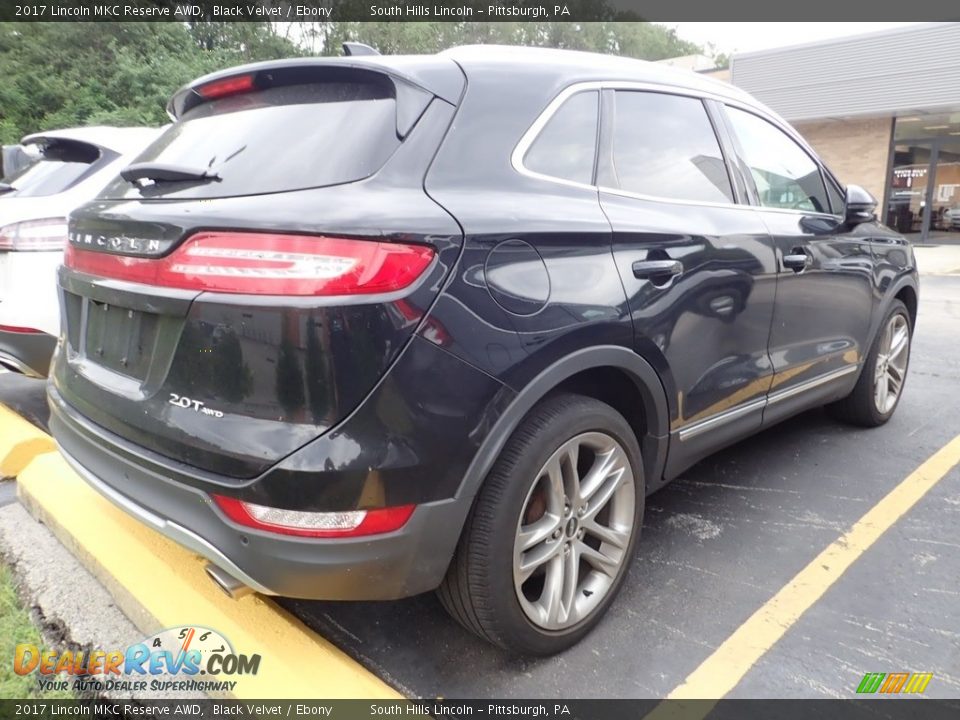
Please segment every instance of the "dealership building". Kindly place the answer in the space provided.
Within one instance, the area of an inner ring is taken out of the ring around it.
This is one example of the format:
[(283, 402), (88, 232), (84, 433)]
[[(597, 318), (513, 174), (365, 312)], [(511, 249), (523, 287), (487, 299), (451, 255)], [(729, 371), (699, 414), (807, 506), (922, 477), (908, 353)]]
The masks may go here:
[(780, 114), (798, 129), (844, 183), (861, 184), (879, 200), (879, 211), (885, 223), (916, 240), (935, 242), (949, 237), (960, 240), (960, 23), (932, 23), (799, 45), (733, 55), (729, 70), (710, 72), (741, 87)]

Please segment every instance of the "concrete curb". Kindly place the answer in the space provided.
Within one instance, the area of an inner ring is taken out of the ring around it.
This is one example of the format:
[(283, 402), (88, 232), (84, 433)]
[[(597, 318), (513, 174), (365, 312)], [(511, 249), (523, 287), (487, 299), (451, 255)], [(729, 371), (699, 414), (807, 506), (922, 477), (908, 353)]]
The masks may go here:
[(0, 404), (0, 455), (0, 478), (9, 478), (16, 477), (36, 455), (56, 450), (56, 446), (52, 438), (12, 411)]

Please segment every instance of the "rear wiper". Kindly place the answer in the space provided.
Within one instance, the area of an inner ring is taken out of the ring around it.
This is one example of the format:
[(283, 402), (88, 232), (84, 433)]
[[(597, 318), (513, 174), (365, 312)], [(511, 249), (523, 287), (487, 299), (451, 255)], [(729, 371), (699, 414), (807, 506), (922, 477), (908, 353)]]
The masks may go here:
[(17, 190), (13, 185), (6, 183), (0, 181), (0, 195), (9, 192)]
[(204, 181), (219, 181), (220, 177), (215, 173), (211, 173), (205, 170), (184, 166), (169, 164), (143, 162), (131, 164), (120, 172), (121, 177), (125, 180), (132, 183), (145, 179), (157, 182)]

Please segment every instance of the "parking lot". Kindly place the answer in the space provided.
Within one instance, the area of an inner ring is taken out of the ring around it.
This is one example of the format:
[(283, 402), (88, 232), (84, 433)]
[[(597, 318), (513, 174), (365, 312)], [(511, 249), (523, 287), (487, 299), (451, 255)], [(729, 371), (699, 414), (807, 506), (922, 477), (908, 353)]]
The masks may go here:
[[(299, 618), (405, 694), (417, 697), (665, 697), (705, 662), (727, 640), (760, 658), (734, 672), (732, 697), (850, 698), (866, 672), (933, 672), (926, 696), (960, 697), (960, 467), (953, 467), (906, 513), (884, 504), (891, 527), (863, 552), (848, 548), (850, 565), (834, 584), (819, 588), (811, 608), (798, 611), (786, 630), (748, 636), (737, 630), (806, 567), (960, 431), (960, 274), (927, 274), (922, 279), (920, 309), (906, 394), (892, 422), (876, 430), (861, 430), (838, 424), (821, 411), (808, 412), (702, 462), (648, 500), (642, 540), (626, 586), (605, 620), (582, 644), (559, 656), (543, 660), (517, 659), (486, 645), (451, 622), (431, 594), (393, 603), (334, 603), (279, 601)], [(0, 375), (0, 401), (42, 425), (44, 421), (42, 384), (9, 374)], [(0, 502), (13, 500), (6, 488)]]

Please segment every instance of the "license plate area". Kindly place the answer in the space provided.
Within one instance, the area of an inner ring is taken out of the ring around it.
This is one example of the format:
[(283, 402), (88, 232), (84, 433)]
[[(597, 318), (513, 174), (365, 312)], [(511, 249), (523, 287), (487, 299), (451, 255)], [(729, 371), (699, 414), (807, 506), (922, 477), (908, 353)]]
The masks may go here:
[(156, 314), (122, 307), (86, 298), (87, 308), (86, 336), (84, 345), (87, 359), (110, 370), (138, 380), (144, 380), (148, 374), (152, 352), (156, 341), (160, 317)]

